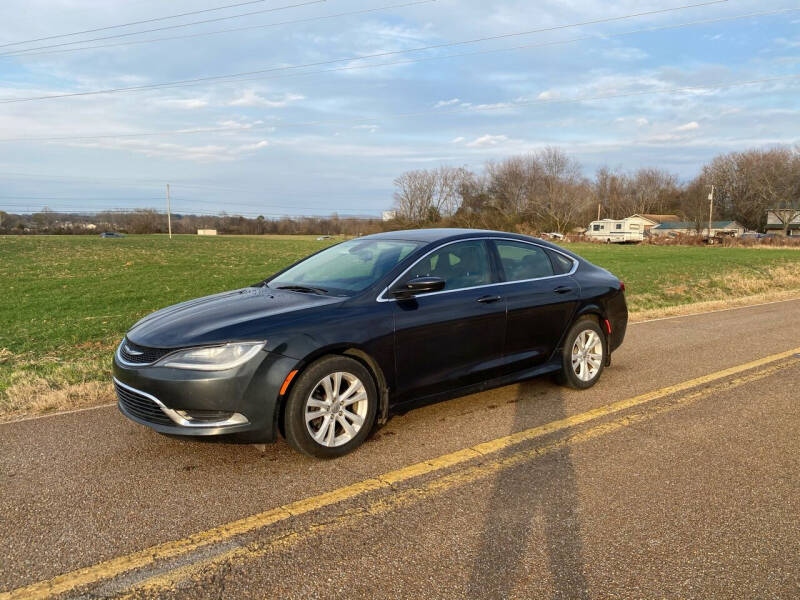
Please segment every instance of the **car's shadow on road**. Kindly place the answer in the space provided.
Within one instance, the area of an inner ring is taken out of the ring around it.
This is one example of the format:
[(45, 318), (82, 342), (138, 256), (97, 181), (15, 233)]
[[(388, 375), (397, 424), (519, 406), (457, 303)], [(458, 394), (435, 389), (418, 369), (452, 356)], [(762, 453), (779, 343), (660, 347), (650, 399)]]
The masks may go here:
[[(583, 543), (580, 528), (578, 487), (568, 445), (559, 449), (501, 471), (495, 478), (485, 511), (485, 522), (472, 569), (466, 597), (499, 599), (517, 596), (515, 590), (518, 585), (524, 586), (527, 573), (549, 571), (553, 598), (589, 598), (584, 572)], [(541, 385), (534, 381), (519, 385), (515, 416), (509, 432), (517, 432), (530, 426), (530, 417), (525, 415), (525, 408)], [(562, 391), (555, 387), (547, 397), (551, 417), (555, 420), (566, 416)], [(546, 562), (545, 569), (536, 569), (531, 563)]]

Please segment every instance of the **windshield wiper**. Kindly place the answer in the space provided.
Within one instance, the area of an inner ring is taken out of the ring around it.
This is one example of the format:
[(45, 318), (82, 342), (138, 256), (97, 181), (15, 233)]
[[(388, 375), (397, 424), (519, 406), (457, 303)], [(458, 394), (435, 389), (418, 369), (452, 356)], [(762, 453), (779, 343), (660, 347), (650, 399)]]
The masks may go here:
[(287, 285), (283, 286), (279, 286), (275, 289), (294, 291), (305, 293), (312, 293), (320, 295), (324, 295), (328, 292), (326, 289), (315, 287), (300, 285)]

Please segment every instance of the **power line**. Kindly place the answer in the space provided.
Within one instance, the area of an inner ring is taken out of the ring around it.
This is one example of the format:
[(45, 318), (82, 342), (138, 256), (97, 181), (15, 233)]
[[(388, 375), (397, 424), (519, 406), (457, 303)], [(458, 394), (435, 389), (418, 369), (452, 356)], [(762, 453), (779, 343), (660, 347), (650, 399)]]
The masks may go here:
[[(326, 69), (266, 77), (241, 78), (229, 81), (229, 83), (238, 83), (250, 81), (259, 81), (303, 77), (343, 71), (362, 70), (392, 66), (404, 65), (466, 57), (471, 57), (568, 44), (584, 41), (609, 39), (629, 36), (638, 34), (669, 30), (701, 25), (705, 25), (762, 16), (784, 14), (800, 11), (800, 8), (787, 8), (775, 10), (754, 12), (715, 18), (697, 20), (675, 24), (650, 27), (609, 34), (593, 34), (567, 39), (520, 45), (510, 47), (489, 49), (451, 54), (361, 65), (351, 65)], [(201, 82), (176, 85), (175, 88), (187, 88), (205, 84)]]
[[(616, 99), (641, 96), (717, 90), (766, 83), (789, 81), (800, 79), (800, 73), (791, 75), (730, 82), (714, 85), (686, 86), (654, 90), (647, 90), (597, 95), (588, 95), (569, 98), (551, 98), (512, 102), (504, 102), (487, 105), (391, 114), (380, 116), (380, 120), (410, 118), (434, 114), (440, 115), (445, 114), (482, 112), (511, 109), (528, 106), (551, 104), (566, 104), (609, 99)], [(79, 141), (103, 139), (109, 139), (176, 134), (213, 133), (239, 131), (257, 129), (258, 125), (250, 128), (224, 128), (152, 132), (136, 134), (106, 134), (102, 135), (0, 139), (0, 143), (26, 141)], [(343, 125), (342, 121), (313, 121), (289, 123), (280, 123), (284, 127), (295, 126)], [(351, 125), (375, 122), (375, 118), (363, 118), (343, 123)]]
[[(151, 43), (163, 41), (194, 38), (234, 32), (238, 32), (325, 20), (372, 13), (430, 3), (437, 0), (417, 0), (417, 1), (347, 12), (337, 13), (327, 15), (282, 21), (259, 25), (254, 25), (176, 36), (170, 36), (140, 40), (131, 40), (123, 42), (73, 48), (65, 48), (40, 52), (35, 52), (36, 48), (26, 49), (10, 52), (0, 53), (0, 57), (24, 57), (59, 54), (80, 51)], [(90, 40), (82, 40), (74, 43), (85, 43)]]
[[(82, 43), (127, 37), (148, 33), (167, 30), (189, 27), (196, 25), (209, 23), (255, 15), (274, 12), (311, 5), (323, 3), (328, 0), (310, 0), (295, 4), (249, 12), (235, 15), (185, 23), (138, 31), (77, 41), (48, 45), (29, 49), (36, 50), (51, 48), (55, 48)], [(19, 50), (14, 52), (7, 53), (0, 56), (16, 55), (20, 54)]]
[[(200, 14), (218, 11), (226, 9), (266, 2), (268, 0), (250, 0), (234, 4), (193, 11), (167, 16), (159, 17), (116, 25), (102, 27), (75, 32), (44, 37), (15, 42), (0, 44), (0, 48), (67, 37), (92, 33), (131, 26), (150, 23)], [(258, 11), (225, 17), (208, 21), (202, 21), (179, 25), (177, 26), (187, 26), (195, 24), (240, 17), (263, 12), (268, 12), (275, 9), (270, 9), (265, 11)], [(69, 42), (68, 44), (82, 43), (97, 40), (81, 40), (74, 42)], [(145, 32), (135, 32), (122, 35), (132, 35)], [(316, 4), (327, 0), (317, 0)]]
[(72, 97), (85, 96), (177, 87), (190, 83), (204, 83), (287, 70), (318, 66), (424, 51), (449, 47), (474, 44), (482, 42), (560, 30), (582, 26), (625, 20), (645, 16), (649, 16), (728, 2), (728, 0), (711, 0), (705, 2), (649, 11), (570, 24), (484, 37), (461, 41), (436, 44), (409, 49), (383, 52), (296, 65), (288, 65), (232, 74), (202, 77), (154, 84), (113, 88), (98, 90), (17, 98), (0, 99), (0, 104), (16, 103)]

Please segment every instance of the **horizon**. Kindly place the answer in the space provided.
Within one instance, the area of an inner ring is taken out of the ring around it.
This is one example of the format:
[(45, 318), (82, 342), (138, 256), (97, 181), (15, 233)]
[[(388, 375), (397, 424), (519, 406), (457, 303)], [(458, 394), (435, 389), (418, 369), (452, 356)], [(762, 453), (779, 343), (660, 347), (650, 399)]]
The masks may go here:
[[(166, 183), (172, 186), (173, 212), (185, 214), (221, 211), (248, 216), (375, 216), (393, 207), (393, 180), (405, 171), (446, 165), (481, 170), (486, 162), (557, 146), (580, 162), (586, 177), (603, 165), (630, 172), (643, 167), (662, 167), (688, 182), (717, 154), (800, 142), (800, 109), (797, 105), (800, 9), (781, 3), (731, 0), (665, 12), (689, 3), (616, 3), (611, 14), (603, 3), (544, 3), (533, 10), (520, 0), (497, 3), (389, 0), (367, 7), (351, 0), (327, 0), (281, 10), (288, 3), (266, 2), (226, 9), (180, 0), (167, 7), (154, 0), (112, 4), (89, 0), (12, 0), (0, 7), (0, 66), (4, 74), (0, 102), (0, 210), (20, 214), (43, 210), (72, 213), (118, 209), (164, 208)], [(276, 72), (144, 90), (94, 94), (103, 90), (174, 82), (268, 69)], [(156, 18), (160, 21), (72, 36), (64, 34)], [(202, 9), (207, 12), (175, 19), (161, 17)], [(182, 27), (187, 22), (225, 18), (214, 22)], [(466, 44), (460, 42), (499, 36), (511, 37)], [(252, 16), (226, 19), (238, 14), (268, 10)], [(175, 27), (134, 36), (130, 32)], [(87, 95), (45, 99), (40, 97), (63, 94)], [(575, 26), (595, 19), (607, 22)]]

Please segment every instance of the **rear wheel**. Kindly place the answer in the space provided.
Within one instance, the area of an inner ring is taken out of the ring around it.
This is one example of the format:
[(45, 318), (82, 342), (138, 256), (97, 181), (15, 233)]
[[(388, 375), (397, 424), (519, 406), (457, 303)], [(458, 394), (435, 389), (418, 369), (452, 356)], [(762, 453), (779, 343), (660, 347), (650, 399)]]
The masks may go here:
[(348, 357), (330, 356), (319, 360), (305, 369), (293, 387), (288, 399), (284, 416), (284, 424), (287, 440), (292, 447), (304, 454), (320, 458), (332, 458), (346, 454), (361, 444), (368, 435), (375, 422), (378, 400), (377, 389), (370, 373), (361, 363)]
[(586, 389), (592, 386), (599, 380), (607, 360), (608, 351), (606, 338), (597, 321), (590, 317), (585, 317), (580, 319), (573, 325), (566, 337), (562, 357), (562, 370), (559, 379), (565, 384), (576, 389)]

